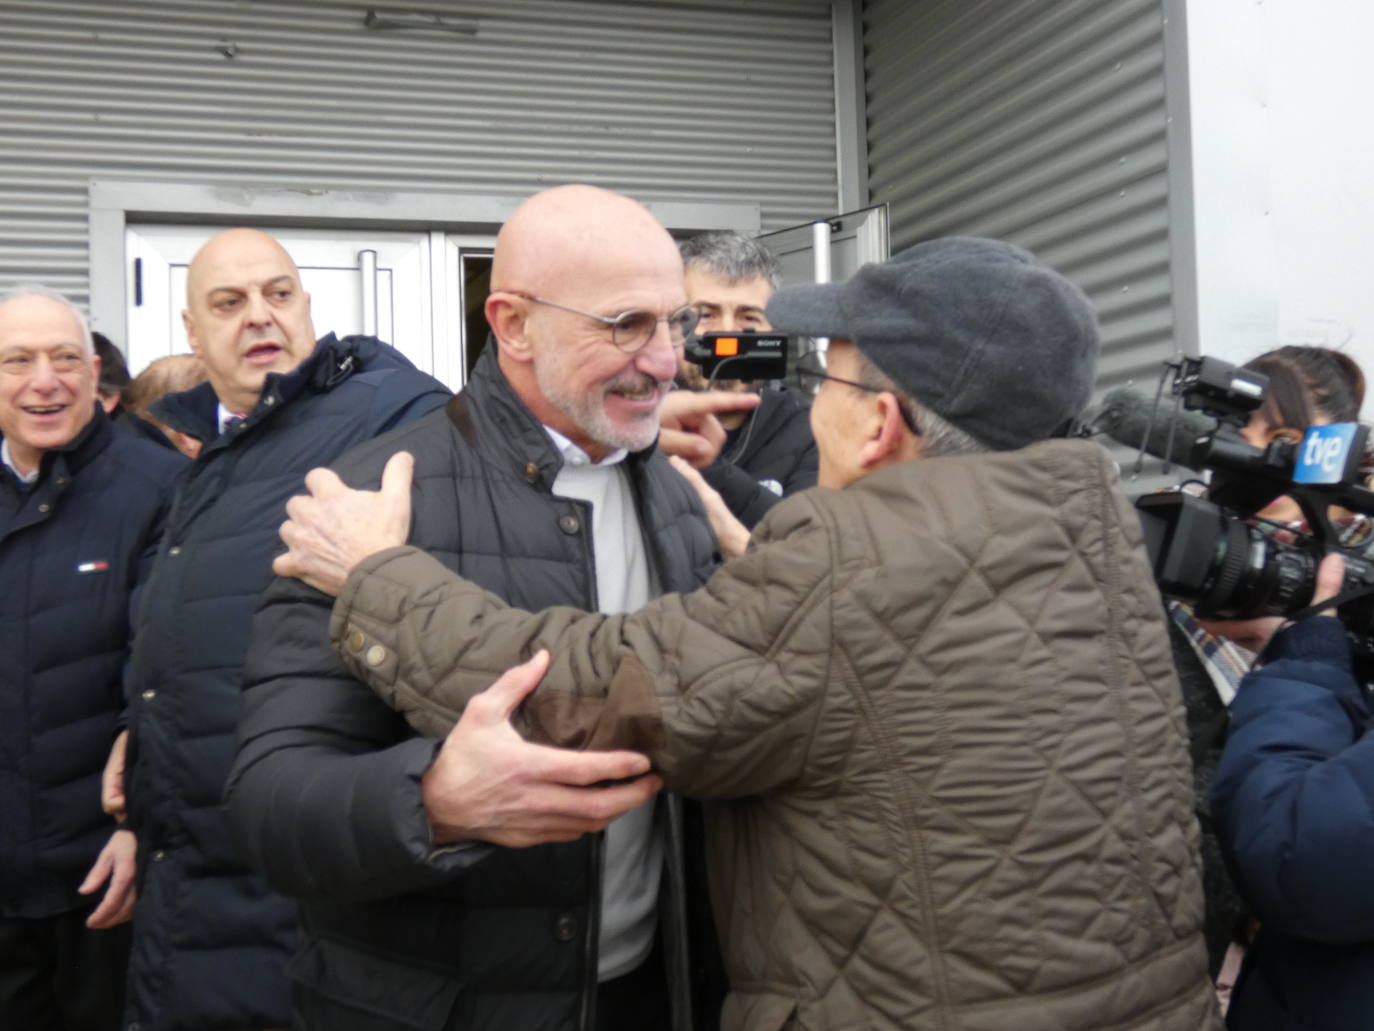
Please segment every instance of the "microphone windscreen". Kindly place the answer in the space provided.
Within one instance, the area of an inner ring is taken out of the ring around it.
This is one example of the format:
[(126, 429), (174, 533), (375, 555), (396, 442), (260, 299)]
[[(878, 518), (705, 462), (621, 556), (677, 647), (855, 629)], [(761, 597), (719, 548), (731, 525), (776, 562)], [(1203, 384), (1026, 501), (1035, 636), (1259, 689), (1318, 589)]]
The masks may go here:
[(1175, 409), (1172, 398), (1162, 399), (1158, 404), (1129, 387), (1117, 387), (1107, 392), (1092, 424), (1095, 429), (1123, 445), (1138, 450), (1143, 446), (1146, 452), (1158, 458), (1193, 469), (1202, 468), (1195, 454), (1195, 443), (1198, 438), (1213, 431), (1217, 425), (1215, 420), (1195, 412)]

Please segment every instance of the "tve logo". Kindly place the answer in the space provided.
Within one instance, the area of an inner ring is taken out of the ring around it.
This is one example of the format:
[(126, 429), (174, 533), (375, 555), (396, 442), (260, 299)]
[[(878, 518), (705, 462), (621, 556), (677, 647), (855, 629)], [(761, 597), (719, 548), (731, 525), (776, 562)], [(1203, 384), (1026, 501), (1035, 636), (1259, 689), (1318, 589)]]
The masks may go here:
[(1292, 479), (1295, 483), (1312, 484), (1338, 484), (1347, 481), (1352, 476), (1351, 464), (1357, 465), (1363, 446), (1363, 440), (1356, 448), (1356, 433), (1364, 428), (1356, 423), (1338, 423), (1327, 425), (1310, 427), (1301, 443)]

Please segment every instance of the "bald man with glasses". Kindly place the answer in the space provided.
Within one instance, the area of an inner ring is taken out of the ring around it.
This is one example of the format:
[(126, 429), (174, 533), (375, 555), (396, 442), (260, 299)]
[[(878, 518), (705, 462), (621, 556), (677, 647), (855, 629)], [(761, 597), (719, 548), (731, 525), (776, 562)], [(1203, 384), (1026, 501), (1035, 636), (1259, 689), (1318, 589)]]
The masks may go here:
[[(707, 984), (688, 945), (689, 914), (705, 917), (705, 897), (688, 898), (680, 799), (662, 796), (643, 756), (630, 752), (577, 755), (522, 743), (500, 719), (439, 740), (415, 735), (344, 668), (328, 646), (329, 598), (295, 581), (281, 580), (263, 598), (247, 663), (240, 748), (228, 788), (229, 814), (240, 849), (279, 891), (302, 898), (303, 943), (295, 964), (297, 1025), (306, 1028), (678, 1029), (696, 1028), (689, 989)], [(464, 389), (444, 410), (344, 456), (333, 468), (353, 486), (377, 486), (388, 457), (403, 449), (416, 456), (411, 533), (451, 568), (526, 609), (565, 605), (606, 612), (630, 612), (666, 590), (691, 590), (713, 570), (715, 543), (692, 490), (656, 448), (660, 407), (676, 373), (676, 350), (695, 325), (675, 242), (646, 209), (630, 199), (588, 186), (565, 186), (534, 196), (516, 211), (498, 235), (486, 312), (493, 336)], [(714, 999), (698, 1012), (717, 1013)]]

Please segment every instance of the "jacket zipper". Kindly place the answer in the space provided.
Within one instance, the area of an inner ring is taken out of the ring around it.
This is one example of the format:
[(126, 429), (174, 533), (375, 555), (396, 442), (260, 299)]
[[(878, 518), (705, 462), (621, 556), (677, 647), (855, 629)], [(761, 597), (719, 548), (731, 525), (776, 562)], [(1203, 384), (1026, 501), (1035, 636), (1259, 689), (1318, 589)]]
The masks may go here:
[[(602, 888), (605, 845), (604, 830), (591, 835), (592, 840), (588, 853), (588, 899), (583, 948), (583, 980), (579, 1021), (580, 1031), (595, 1031), (597, 1018), (597, 995), (599, 980), (599, 945), (602, 904)], [(599, 612), (599, 596), (597, 584), (594, 546), (590, 519), (592, 515), (591, 504), (574, 499), (566, 499), (579, 514), (582, 530), (581, 534), (584, 568), (588, 575), (587, 612)]]

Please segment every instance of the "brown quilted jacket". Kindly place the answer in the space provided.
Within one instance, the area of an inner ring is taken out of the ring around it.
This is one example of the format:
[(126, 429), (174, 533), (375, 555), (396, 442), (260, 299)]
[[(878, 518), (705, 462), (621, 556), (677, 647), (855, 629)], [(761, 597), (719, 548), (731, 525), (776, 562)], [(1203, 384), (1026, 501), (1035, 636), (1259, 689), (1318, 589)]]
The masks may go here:
[(1206, 974), (1198, 855), (1183, 713), (1161, 613), (1136, 522), (1106, 451), (1090, 441), (1049, 441), (1013, 453), (909, 462), (879, 471), (844, 490), (809, 490), (777, 506), (759, 527), (750, 550), (691, 596), (665, 595), (633, 615), (606, 616), (559, 608), (533, 615), (510, 609), (411, 548), (384, 551), (354, 573), (336, 606), (332, 634), (350, 667), (423, 732), (444, 734), (468, 697), (541, 645), (554, 652), (552, 669), (522, 712), (521, 730), (530, 738), (581, 748), (632, 747), (648, 752), (670, 788), (708, 800), (712, 894), (732, 988), (723, 1016), (724, 1029), (887, 1029), (947, 1031), (1188, 1031), (1221, 1027)]

